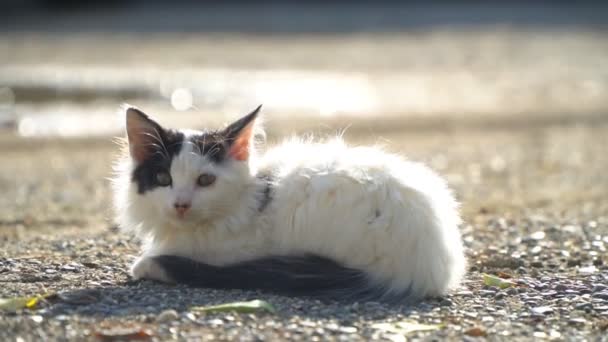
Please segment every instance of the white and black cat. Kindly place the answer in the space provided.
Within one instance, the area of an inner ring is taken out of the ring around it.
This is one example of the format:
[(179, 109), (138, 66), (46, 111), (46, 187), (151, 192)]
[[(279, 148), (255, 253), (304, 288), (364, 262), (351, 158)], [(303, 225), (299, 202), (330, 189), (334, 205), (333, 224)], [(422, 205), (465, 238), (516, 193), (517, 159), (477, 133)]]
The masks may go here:
[(198, 131), (165, 129), (135, 107), (125, 107), (128, 150), (115, 166), (117, 174), (113, 183), (118, 224), (143, 240), (143, 253), (131, 268), (133, 277), (214, 288), (258, 289), (293, 295), (305, 295), (339, 299), (406, 301), (441, 295), (459, 283), (465, 271), (465, 260), (458, 226), (460, 222), (457, 204), (443, 179), (422, 164), (408, 161), (373, 147), (349, 147), (339, 138), (323, 143), (291, 139), (261, 154), (257, 153), (254, 143), (255, 122), (261, 107), (221, 130)]

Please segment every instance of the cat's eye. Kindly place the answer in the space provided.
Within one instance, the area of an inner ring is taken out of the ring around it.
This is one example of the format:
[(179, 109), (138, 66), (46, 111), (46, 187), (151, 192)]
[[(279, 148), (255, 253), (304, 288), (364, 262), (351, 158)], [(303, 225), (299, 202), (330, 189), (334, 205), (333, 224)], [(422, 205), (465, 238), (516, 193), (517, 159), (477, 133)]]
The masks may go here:
[(197, 180), (197, 185), (202, 187), (206, 187), (209, 186), (215, 182), (216, 178), (216, 176), (212, 174), (204, 173), (199, 176)]
[(166, 172), (160, 172), (156, 174), (156, 181), (158, 185), (163, 186), (169, 186), (171, 183), (171, 176)]

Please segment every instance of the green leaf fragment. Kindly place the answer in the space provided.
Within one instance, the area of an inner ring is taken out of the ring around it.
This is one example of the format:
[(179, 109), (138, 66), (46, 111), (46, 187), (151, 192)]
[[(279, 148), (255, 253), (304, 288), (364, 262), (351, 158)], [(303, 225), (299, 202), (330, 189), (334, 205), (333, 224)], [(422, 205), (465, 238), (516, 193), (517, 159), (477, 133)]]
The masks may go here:
[(424, 331), (431, 331), (440, 329), (444, 327), (444, 324), (424, 324), (413, 321), (401, 321), (394, 323), (381, 323), (373, 324), (372, 328), (378, 329), (387, 332), (395, 334), (403, 335), (407, 335), (415, 332)]
[(193, 307), (190, 309), (194, 311), (205, 312), (230, 312), (232, 311), (242, 313), (252, 313), (256, 312), (265, 311), (271, 313), (276, 313), (275, 308), (269, 303), (265, 301), (261, 300), (254, 300), (246, 302), (238, 302), (228, 303), (212, 306), (202, 307), (204, 306)]
[(494, 286), (498, 287), (502, 289), (505, 289), (516, 285), (514, 282), (500, 278), (499, 277), (487, 274), (483, 274), (483, 281), (485, 285), (490, 286)]
[(44, 299), (50, 296), (50, 294), (45, 294), (43, 295), (39, 295), (31, 297), (26, 297), (4, 298), (0, 298), (0, 310), (5, 311), (16, 311), (22, 309), (35, 309), (39, 302)]

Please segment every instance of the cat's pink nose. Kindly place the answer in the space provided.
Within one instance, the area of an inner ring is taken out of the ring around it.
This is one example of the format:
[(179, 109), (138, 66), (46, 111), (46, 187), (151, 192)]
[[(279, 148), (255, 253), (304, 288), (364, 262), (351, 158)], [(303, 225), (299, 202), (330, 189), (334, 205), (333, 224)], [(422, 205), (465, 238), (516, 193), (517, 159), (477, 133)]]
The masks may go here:
[(183, 216), (190, 208), (191, 204), (189, 203), (182, 203), (176, 202), (174, 205), (175, 208), (178, 213), (179, 216)]

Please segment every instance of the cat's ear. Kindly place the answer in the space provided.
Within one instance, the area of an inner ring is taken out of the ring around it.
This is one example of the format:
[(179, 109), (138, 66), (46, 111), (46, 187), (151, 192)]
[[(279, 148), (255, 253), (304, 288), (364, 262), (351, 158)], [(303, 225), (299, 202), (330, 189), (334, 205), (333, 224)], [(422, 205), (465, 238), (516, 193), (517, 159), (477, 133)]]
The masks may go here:
[(223, 130), (222, 133), (228, 145), (228, 155), (235, 160), (242, 161), (248, 160), (253, 143), (254, 129), (256, 119), (261, 109), (262, 105), (259, 105), (255, 110), (233, 123)]
[(147, 159), (151, 153), (155, 153), (162, 143), (162, 127), (144, 113), (138, 109), (133, 107), (126, 107), (126, 129), (129, 145), (130, 156), (137, 162), (140, 163)]

